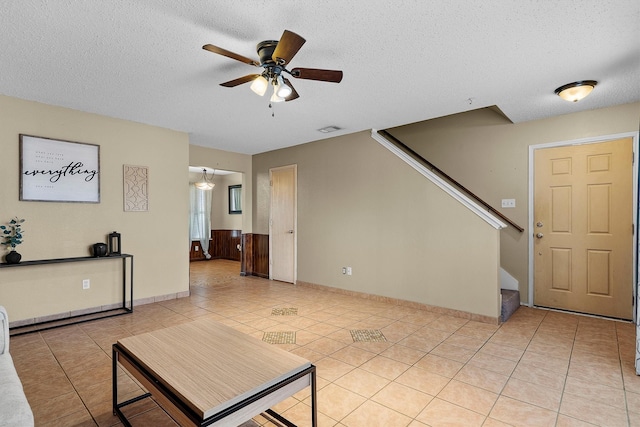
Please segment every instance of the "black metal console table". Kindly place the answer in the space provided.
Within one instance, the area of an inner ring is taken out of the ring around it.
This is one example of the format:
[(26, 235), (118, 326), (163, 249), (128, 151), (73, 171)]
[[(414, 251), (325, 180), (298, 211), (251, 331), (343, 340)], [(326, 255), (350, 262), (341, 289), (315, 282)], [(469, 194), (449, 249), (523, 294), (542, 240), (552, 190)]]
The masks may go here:
[[(103, 257), (91, 257), (93, 256), (51, 259), (25, 261), (15, 264), (0, 263), (0, 269), (5, 268), (12, 268), (53, 264), (77, 262), (96, 261), (122, 259), (122, 306), (117, 308), (96, 311), (91, 313), (71, 316), (65, 318), (48, 321), (38, 322), (22, 326), (11, 328), (10, 333), (11, 336), (19, 335), (88, 321), (131, 313), (133, 309), (133, 255), (129, 254), (116, 254)], [(129, 288), (127, 293), (127, 284), (129, 284)], [(128, 274), (129, 280), (126, 279)]]

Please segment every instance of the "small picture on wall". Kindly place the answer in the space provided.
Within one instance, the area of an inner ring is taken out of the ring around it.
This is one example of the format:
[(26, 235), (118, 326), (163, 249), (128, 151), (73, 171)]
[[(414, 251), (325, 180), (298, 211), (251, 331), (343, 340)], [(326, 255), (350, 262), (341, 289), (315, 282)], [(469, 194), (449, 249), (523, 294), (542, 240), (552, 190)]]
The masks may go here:
[(125, 165), (123, 167), (123, 177), (124, 187), (123, 191), (124, 197), (124, 212), (144, 212), (148, 211), (149, 200), (148, 187), (148, 167), (143, 166)]
[(229, 214), (242, 214), (242, 208), (241, 204), (242, 196), (242, 185), (232, 185), (228, 187), (229, 197)]
[(27, 201), (68, 202), (100, 203), (100, 167), (99, 145), (60, 140), (20, 134), (20, 200)]

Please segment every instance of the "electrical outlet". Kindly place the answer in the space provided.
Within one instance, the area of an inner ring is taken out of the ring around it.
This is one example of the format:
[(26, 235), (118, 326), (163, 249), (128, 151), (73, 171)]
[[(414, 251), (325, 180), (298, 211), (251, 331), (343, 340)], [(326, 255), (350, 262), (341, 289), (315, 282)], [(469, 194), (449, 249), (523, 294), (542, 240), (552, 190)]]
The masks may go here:
[(346, 274), (350, 276), (351, 274), (352, 276), (352, 268), (350, 267), (346, 267)]
[(84, 279), (82, 282), (83, 289), (85, 290), (90, 288), (90, 279)]
[(516, 207), (516, 203), (515, 199), (502, 199), (501, 204), (502, 208), (514, 208)]

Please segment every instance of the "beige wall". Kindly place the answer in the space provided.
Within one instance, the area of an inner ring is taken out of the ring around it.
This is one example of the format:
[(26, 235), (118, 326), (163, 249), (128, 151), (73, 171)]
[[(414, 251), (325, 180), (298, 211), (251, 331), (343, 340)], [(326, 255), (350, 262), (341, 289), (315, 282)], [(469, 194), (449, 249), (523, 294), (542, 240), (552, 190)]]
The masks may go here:
[[(500, 233), (405, 164), (370, 137), (369, 131), (315, 142), (257, 155), (253, 157), (254, 211), (253, 221), (255, 233), (269, 234), (269, 169), (290, 164), (298, 165), (298, 280), (353, 291), (389, 297), (479, 314), (495, 318), (499, 317), (498, 257)], [(353, 276), (342, 275), (342, 266), (352, 266)]]
[[(221, 176), (219, 184), (219, 191), (214, 190), (212, 212), (212, 229), (227, 230), (242, 230), (242, 214), (229, 214), (229, 194), (228, 187), (232, 185), (241, 185), (243, 179), (242, 174), (238, 173)], [(216, 190), (218, 190), (218, 185), (216, 185)]]
[[(235, 226), (227, 229), (240, 229), (245, 233), (252, 233), (252, 200), (251, 196), (252, 188), (252, 157), (246, 154), (242, 154), (192, 145), (189, 145), (189, 165), (237, 172), (241, 173), (240, 177), (240, 182), (243, 187), (242, 197), (243, 215), (231, 215), (240, 218), (241, 224), (237, 218), (233, 219), (229, 225)], [(228, 191), (225, 183), (224, 190), (220, 193)], [(212, 228), (215, 228), (212, 223)]]
[[(115, 230), (122, 234), (122, 250), (135, 256), (135, 300), (188, 292), (188, 190), (188, 134), (39, 103), (0, 96), (0, 141), (2, 164), (0, 171), (0, 222), (4, 223), (14, 216), (25, 218), (25, 242), (17, 248), (26, 260), (89, 256), (89, 246), (97, 242), (106, 242), (106, 235)], [(15, 321), (117, 302), (121, 297), (117, 289), (120, 262), (113, 260), (80, 263), (21, 267), (0, 270), (0, 303), (8, 309), (11, 319)], [(19, 133), (100, 145), (101, 202), (97, 204), (19, 201)], [(123, 212), (123, 167), (124, 163), (149, 167), (149, 212)], [(91, 279), (91, 289), (82, 291), (82, 279)]]
[[(482, 109), (391, 129), (388, 131), (525, 229), (521, 234), (511, 227), (501, 232), (501, 265), (520, 282), (521, 301), (528, 302), (528, 240), (530, 232), (528, 221), (528, 146), (546, 143), (598, 137), (628, 132), (637, 132), (640, 118), (640, 102), (614, 107), (571, 114), (540, 120), (514, 124), (490, 109)], [(505, 198), (516, 198), (516, 209), (501, 209), (501, 201)]]

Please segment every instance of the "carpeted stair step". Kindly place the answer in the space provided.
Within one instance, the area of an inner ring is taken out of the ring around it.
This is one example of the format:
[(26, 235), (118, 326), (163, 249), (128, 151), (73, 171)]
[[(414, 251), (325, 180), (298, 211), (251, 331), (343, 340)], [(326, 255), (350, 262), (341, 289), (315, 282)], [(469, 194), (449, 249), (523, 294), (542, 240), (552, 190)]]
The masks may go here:
[(520, 298), (519, 291), (513, 290), (501, 289), (502, 300), (501, 309), (501, 322), (507, 321), (515, 311), (519, 308), (520, 304)]

